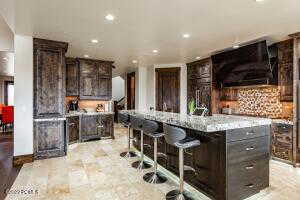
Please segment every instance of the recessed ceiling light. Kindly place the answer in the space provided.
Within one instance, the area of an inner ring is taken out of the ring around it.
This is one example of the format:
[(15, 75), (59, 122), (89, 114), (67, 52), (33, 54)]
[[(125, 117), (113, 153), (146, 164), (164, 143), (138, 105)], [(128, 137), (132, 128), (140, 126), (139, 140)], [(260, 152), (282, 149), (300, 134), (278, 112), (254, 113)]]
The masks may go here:
[(233, 46), (234, 49), (236, 49), (240, 47), (237, 43), (236, 45)]
[(98, 40), (96, 39), (92, 39), (91, 42), (94, 43), (98, 43)]
[(151, 52), (155, 53), (158, 53), (158, 50), (154, 50)]
[(89, 58), (89, 55), (85, 54), (87, 55), (84, 55), (85, 58)]
[(183, 34), (183, 38), (189, 38), (190, 36), (190, 34)]
[(198, 60), (202, 57), (199, 56), (197, 56), (196, 59)]
[(254, 0), (257, 2), (263, 2), (265, 0)]
[(110, 21), (113, 21), (115, 17), (113, 15), (109, 14), (105, 16), (106, 19)]
[(136, 64), (138, 61), (137, 60), (133, 60), (132, 63)]

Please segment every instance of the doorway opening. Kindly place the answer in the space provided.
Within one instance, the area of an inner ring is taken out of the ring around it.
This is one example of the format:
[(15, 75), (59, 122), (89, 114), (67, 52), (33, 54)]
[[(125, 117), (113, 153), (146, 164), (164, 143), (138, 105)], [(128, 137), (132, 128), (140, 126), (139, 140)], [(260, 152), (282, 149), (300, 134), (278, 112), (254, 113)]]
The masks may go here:
[(135, 80), (136, 82), (135, 76), (135, 72), (131, 72), (133, 73), (128, 73), (127, 76), (127, 110), (135, 109)]
[(180, 67), (176, 67), (174, 68), (157, 68), (155, 69), (156, 91), (156, 110), (161, 111), (179, 113), (180, 111), (180, 75), (181, 69)]

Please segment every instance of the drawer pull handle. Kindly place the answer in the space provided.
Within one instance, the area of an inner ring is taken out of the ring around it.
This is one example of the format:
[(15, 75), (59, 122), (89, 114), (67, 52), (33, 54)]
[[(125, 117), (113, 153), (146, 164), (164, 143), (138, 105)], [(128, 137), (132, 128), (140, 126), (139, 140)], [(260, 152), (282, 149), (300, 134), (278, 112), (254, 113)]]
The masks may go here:
[(255, 133), (253, 132), (246, 132), (246, 135), (253, 135)]
[(249, 151), (254, 150), (254, 147), (248, 147), (247, 146), (246, 151)]
[(254, 186), (254, 184), (250, 184), (246, 185), (246, 187), (253, 188)]
[(69, 126), (74, 126), (76, 124), (74, 123), (69, 123)]
[(250, 165), (245, 167), (247, 170), (253, 169), (255, 167), (253, 165)]

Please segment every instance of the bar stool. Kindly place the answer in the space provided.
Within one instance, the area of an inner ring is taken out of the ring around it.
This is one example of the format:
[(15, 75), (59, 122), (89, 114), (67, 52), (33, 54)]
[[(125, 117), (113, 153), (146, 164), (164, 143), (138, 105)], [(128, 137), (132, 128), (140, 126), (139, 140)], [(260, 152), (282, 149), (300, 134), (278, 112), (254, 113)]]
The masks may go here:
[(145, 134), (154, 139), (154, 172), (150, 172), (144, 175), (143, 177), (144, 181), (145, 181), (152, 184), (158, 184), (163, 183), (167, 181), (167, 179), (162, 173), (157, 171), (157, 156), (158, 154), (157, 149), (157, 145), (158, 139), (164, 136), (164, 135), (160, 129), (159, 125), (157, 122), (149, 120), (145, 120), (144, 122), (143, 129)]
[(144, 153), (143, 148), (144, 150), (144, 144), (143, 140), (144, 134), (143, 128), (145, 120), (142, 118), (140, 118), (132, 116), (130, 119), (131, 125), (133, 129), (138, 130), (139, 130), (141, 135), (140, 146), (140, 160), (133, 163), (132, 162), (132, 167), (137, 169), (140, 170), (147, 169), (152, 167), (150, 163), (144, 161)]
[(189, 200), (192, 198), (189, 198), (186, 194), (184, 190), (184, 151), (185, 149), (195, 147), (200, 145), (200, 141), (196, 139), (192, 138), (186, 136), (186, 131), (182, 129), (177, 127), (164, 124), (164, 131), (165, 135), (164, 136), (167, 143), (178, 148), (179, 148), (179, 164), (180, 182), (180, 186), (179, 190), (174, 190), (167, 193), (166, 198), (166, 199), (171, 200)]
[(130, 123), (130, 119), (129, 115), (122, 113), (118, 113), (119, 122), (125, 127), (127, 128), (128, 132), (128, 150), (126, 152), (122, 152), (120, 155), (121, 157), (130, 158), (135, 157), (137, 156), (135, 152), (131, 151), (131, 138), (132, 140), (130, 133), (131, 124)]

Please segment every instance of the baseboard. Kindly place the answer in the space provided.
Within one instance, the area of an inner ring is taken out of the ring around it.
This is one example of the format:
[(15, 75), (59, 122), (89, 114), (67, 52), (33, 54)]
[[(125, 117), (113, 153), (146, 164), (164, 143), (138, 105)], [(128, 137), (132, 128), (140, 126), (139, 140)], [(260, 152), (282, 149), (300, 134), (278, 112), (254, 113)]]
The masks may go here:
[(30, 163), (34, 161), (34, 157), (33, 154), (29, 154), (27, 155), (14, 156), (13, 159), (13, 165), (15, 166), (22, 165), (26, 163)]

